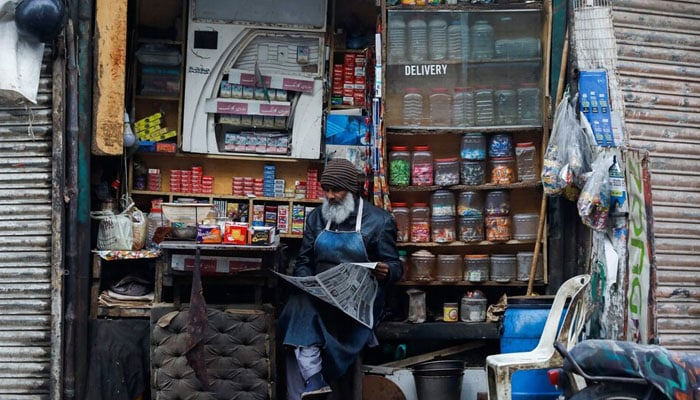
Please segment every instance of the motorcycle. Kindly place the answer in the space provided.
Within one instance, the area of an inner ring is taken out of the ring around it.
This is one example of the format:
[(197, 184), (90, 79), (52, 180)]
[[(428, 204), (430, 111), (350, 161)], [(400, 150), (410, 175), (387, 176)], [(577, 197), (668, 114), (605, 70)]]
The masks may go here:
[[(700, 354), (674, 352), (657, 345), (642, 345), (630, 342), (607, 340), (591, 339), (580, 342), (568, 351), (562, 344), (555, 342), (554, 346), (564, 359), (562, 368), (551, 369), (547, 372), (551, 384), (563, 391), (563, 399), (578, 400), (645, 399), (650, 400), (662, 399), (679, 400), (700, 400)], [(579, 389), (581, 385), (581, 380), (585, 381), (585, 388)]]

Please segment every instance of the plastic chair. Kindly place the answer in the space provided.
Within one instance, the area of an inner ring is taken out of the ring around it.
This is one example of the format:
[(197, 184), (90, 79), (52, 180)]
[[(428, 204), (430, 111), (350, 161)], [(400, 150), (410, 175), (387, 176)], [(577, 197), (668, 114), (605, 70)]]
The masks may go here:
[[(557, 292), (543, 329), (542, 335), (536, 348), (532, 351), (491, 355), (486, 358), (486, 365), (490, 400), (511, 400), (512, 375), (515, 371), (551, 368), (561, 366), (563, 361), (561, 356), (553, 347), (555, 340), (564, 345), (567, 349), (575, 345), (588, 318), (590, 311), (590, 298), (586, 289), (590, 281), (590, 275), (579, 275), (564, 282)], [(557, 335), (557, 328), (562, 316), (566, 300), (572, 298), (560, 329)]]

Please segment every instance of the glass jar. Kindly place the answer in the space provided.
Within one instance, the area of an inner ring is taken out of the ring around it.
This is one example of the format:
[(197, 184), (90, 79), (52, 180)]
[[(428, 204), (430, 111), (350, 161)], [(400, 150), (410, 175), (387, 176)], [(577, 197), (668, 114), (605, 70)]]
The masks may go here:
[(457, 185), (460, 181), (459, 166), (459, 162), (457, 158), (444, 158), (435, 160), (435, 173), (434, 182), (436, 185), (445, 186)]
[(537, 151), (535, 145), (531, 142), (522, 142), (516, 144), (515, 152), (516, 158), (517, 172), (518, 180), (522, 182), (532, 181), (538, 179), (538, 164)]
[(511, 254), (494, 254), (491, 257), (490, 280), (498, 282), (505, 283), (515, 280), (517, 268), (517, 263), (516, 256)]
[(441, 254), (437, 256), (435, 279), (444, 282), (456, 282), (461, 281), (463, 277), (462, 264), (462, 256), (457, 254)]
[(458, 197), (457, 214), (464, 217), (473, 216), (483, 216), (484, 202), (482, 193), (478, 191), (463, 191), (459, 193)]
[(467, 243), (483, 241), (485, 237), (484, 228), (484, 220), (483, 216), (471, 216), (467, 217), (460, 217), (459, 236), (459, 240)]
[(464, 322), (482, 322), (486, 320), (487, 300), (479, 290), (467, 292), (462, 298), (460, 305), (460, 320)]
[(430, 222), (432, 242), (439, 243), (450, 243), (456, 241), (455, 218), (456, 217), (447, 216), (443, 217), (432, 217)]
[(513, 238), (517, 240), (535, 240), (537, 237), (537, 233), (539, 225), (539, 215), (536, 213), (518, 213), (512, 215), (513, 229)]
[(425, 243), (430, 242), (430, 210), (426, 203), (414, 203), (410, 210), (410, 241), (414, 243)]
[(410, 238), (410, 213), (409, 209), (405, 203), (397, 202), (392, 204), (392, 212), (397, 228), (397, 242), (408, 242)]
[(392, 14), (388, 22), (387, 33), (387, 55), (389, 63), (398, 63), (404, 61), (406, 58), (406, 22), (402, 17)]
[(484, 183), (485, 171), (485, 161), (478, 161), (462, 160), (460, 164), (460, 176), (461, 184), (466, 185), (480, 185)]
[(452, 99), (452, 126), (469, 126), (473, 125), (474, 115), (474, 99), (472, 91), (466, 87), (455, 87)]
[(495, 190), (487, 192), (485, 202), (485, 215), (508, 215), (511, 209), (510, 202), (510, 193), (506, 190)]
[(422, 124), (423, 114), (423, 96), (419, 88), (408, 88), (404, 90), (403, 103), (403, 124), (410, 126), (418, 126)]
[(447, 57), (451, 60), (466, 60), (469, 55), (469, 31), (466, 22), (458, 21), (454, 21), (447, 27), (447, 35), (448, 39), (447, 46)]
[(411, 154), (408, 150), (408, 146), (392, 146), (389, 155), (389, 184), (395, 186), (407, 186), (410, 184), (411, 168), (410, 159), (411, 161)]
[(511, 219), (509, 215), (487, 215), (485, 218), (485, 235), (487, 241), (498, 242), (510, 240), (512, 236)]
[(428, 60), (428, 31), (426, 22), (420, 15), (415, 15), (407, 24), (407, 48), (409, 60), (413, 62), (423, 62)]
[(484, 282), (489, 280), (490, 260), (490, 256), (486, 254), (474, 254), (470, 255), (465, 255), (464, 260), (464, 280), (472, 282)]
[(432, 153), (429, 146), (415, 146), (412, 154), (411, 165), (412, 170), (411, 177), (412, 185), (419, 186), (429, 186), (433, 185), (433, 160)]
[(408, 279), (414, 281), (432, 281), (435, 275), (436, 259), (435, 255), (425, 250), (419, 250), (419, 251), (412, 253), (410, 258), (411, 268), (408, 275)]
[(451, 116), (451, 103), (452, 99), (447, 88), (434, 88), (431, 90), (430, 101), (430, 117), (431, 125), (440, 126), (446, 126), (450, 125), (452, 117)]
[(484, 135), (480, 133), (468, 133), (462, 135), (460, 149), (460, 155), (463, 160), (484, 160), (486, 156), (486, 143)]
[(512, 142), (510, 134), (504, 133), (498, 133), (500, 134), (495, 134), (490, 137), (488, 149), (489, 157), (493, 158), (508, 157), (513, 157), (513, 149)]
[(437, 190), (431, 194), (431, 215), (434, 217), (455, 216), (455, 199), (454, 195), (451, 191), (445, 190)]
[(494, 56), (494, 31), (492, 26), (485, 20), (479, 20), (471, 27), (470, 32), (471, 57), (472, 61), (485, 60), (491, 60)]
[(495, 125), (516, 125), (518, 122), (518, 104), (516, 91), (511, 87), (507, 85), (500, 85), (497, 89), (494, 95), (495, 113)]
[(515, 170), (514, 166), (515, 160), (511, 157), (504, 157), (500, 158), (494, 158), (490, 160), (491, 184), (506, 185), (515, 182)]
[(447, 58), (448, 36), (447, 29), (448, 25), (445, 19), (434, 15), (429, 21), (428, 26), (429, 50), (429, 56), (430, 60), (443, 60)]
[(476, 86), (474, 91), (475, 117), (475, 125), (480, 126), (490, 126), (494, 124), (494, 120), (495, 114), (494, 107), (493, 90), (487, 86)]
[(519, 123), (522, 125), (541, 125), (541, 107), (540, 90), (536, 83), (524, 83), (517, 89), (518, 103), (518, 113)]

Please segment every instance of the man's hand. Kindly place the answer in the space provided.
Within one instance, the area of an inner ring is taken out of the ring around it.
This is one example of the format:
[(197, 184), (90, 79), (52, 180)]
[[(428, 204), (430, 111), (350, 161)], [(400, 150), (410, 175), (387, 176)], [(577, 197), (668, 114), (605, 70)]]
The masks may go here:
[(380, 262), (378, 262), (373, 270), (373, 272), (374, 276), (380, 281), (384, 280), (388, 277), (389, 273), (389, 267), (386, 263)]

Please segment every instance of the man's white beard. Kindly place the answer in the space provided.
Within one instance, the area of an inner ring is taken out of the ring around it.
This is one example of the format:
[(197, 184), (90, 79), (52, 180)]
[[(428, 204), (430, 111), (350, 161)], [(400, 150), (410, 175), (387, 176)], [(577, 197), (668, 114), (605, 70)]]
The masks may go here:
[(348, 192), (344, 198), (340, 203), (332, 204), (324, 197), (321, 211), (324, 219), (333, 223), (339, 224), (345, 221), (353, 211), (355, 207), (355, 201), (352, 193)]

